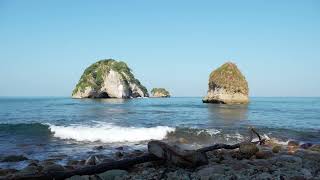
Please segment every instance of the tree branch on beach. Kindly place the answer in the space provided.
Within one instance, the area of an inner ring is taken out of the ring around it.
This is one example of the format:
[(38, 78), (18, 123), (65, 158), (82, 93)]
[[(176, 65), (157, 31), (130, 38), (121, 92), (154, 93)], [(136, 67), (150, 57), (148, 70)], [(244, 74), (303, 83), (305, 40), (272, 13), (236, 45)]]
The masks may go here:
[[(239, 148), (243, 143), (258, 144), (263, 144), (266, 139), (262, 139), (258, 132), (254, 129), (250, 127), (250, 135), (249, 140), (239, 143), (231, 145), (225, 144), (216, 144), (196, 150), (185, 150), (178, 148), (180, 147), (172, 146), (160, 141), (150, 141), (148, 144), (148, 153), (138, 157), (130, 158), (112, 162), (103, 163), (93, 166), (89, 166), (74, 170), (68, 171), (64, 171), (43, 173), (38, 175), (26, 176), (21, 176), (15, 175), (7, 177), (6, 179), (27, 180), (37, 179), (42, 180), (52, 180), (50, 179), (60, 180), (68, 178), (77, 175), (90, 175), (102, 173), (109, 170), (118, 169), (127, 169), (137, 164), (154, 161), (163, 161), (168, 163), (172, 163), (180, 166), (189, 167), (195, 167), (209, 163), (205, 152), (221, 149), (235, 149)], [(258, 141), (252, 142), (253, 138), (254, 133), (259, 139)]]

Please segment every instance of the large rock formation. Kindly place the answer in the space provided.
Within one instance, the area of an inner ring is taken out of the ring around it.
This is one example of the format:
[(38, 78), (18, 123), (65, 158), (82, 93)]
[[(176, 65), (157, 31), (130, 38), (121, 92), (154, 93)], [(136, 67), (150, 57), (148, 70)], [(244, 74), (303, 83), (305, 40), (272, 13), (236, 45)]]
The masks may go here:
[(102, 60), (95, 63), (90, 66), (85, 70), (78, 83), (73, 91), (72, 96), (74, 98), (126, 98), (149, 97), (147, 89), (138, 81), (140, 80), (135, 79), (133, 74), (131, 73), (131, 69), (123, 62), (119, 62), (112, 59), (108, 59), (106, 60)]
[(170, 97), (170, 93), (165, 89), (163, 88), (153, 88), (151, 91), (152, 96), (155, 97), (162, 97), (162, 98), (166, 97)]
[(246, 104), (249, 102), (248, 93), (249, 90), (247, 81), (240, 71), (234, 63), (229, 62), (224, 64), (219, 68), (214, 71), (210, 74), (209, 83), (209, 88), (207, 96), (203, 100), (204, 103), (209, 103), (232, 104)]

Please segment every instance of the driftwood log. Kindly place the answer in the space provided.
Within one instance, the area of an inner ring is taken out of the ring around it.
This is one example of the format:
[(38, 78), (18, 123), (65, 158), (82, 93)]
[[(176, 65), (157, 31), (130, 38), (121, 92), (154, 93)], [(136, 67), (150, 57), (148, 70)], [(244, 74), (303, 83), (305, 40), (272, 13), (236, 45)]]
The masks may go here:
[[(190, 167), (194, 167), (208, 163), (206, 152), (221, 149), (236, 149), (240, 147), (242, 143), (263, 144), (266, 139), (262, 139), (258, 132), (251, 128), (250, 129), (250, 136), (248, 140), (244, 142), (232, 145), (224, 144), (216, 144), (196, 150), (189, 151), (180, 149), (177, 147), (170, 146), (164, 142), (158, 141), (150, 141), (148, 144), (148, 149), (149, 153), (143, 155), (138, 157), (125, 159), (113, 162), (103, 163), (93, 166), (89, 166), (74, 170), (67, 171), (53, 172), (43, 173), (38, 175), (26, 176), (13, 175), (6, 177), (6, 179), (23, 180), (53, 180), (51, 179), (60, 180), (65, 179), (77, 175), (90, 175), (102, 173), (109, 170), (116, 169), (127, 169), (137, 164), (154, 161), (160, 161), (160, 160), (182, 166)], [(259, 139), (258, 141), (252, 142), (254, 133)]]

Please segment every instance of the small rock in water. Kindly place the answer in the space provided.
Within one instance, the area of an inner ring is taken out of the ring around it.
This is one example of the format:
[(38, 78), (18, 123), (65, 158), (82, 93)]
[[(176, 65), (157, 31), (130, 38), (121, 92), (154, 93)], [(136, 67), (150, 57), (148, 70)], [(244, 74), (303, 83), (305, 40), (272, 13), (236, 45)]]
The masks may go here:
[(94, 147), (94, 150), (99, 150), (99, 151), (104, 149), (104, 147), (102, 146), (98, 146)]
[(16, 162), (28, 160), (29, 159), (22, 155), (10, 155), (5, 157), (0, 161), (3, 162)]
[(310, 143), (305, 143), (301, 145), (300, 144), (300, 148), (307, 149), (309, 148), (314, 144)]
[(257, 153), (259, 150), (255, 144), (248, 142), (250, 143), (244, 143), (240, 144), (239, 152), (246, 158), (249, 158)]
[(273, 153), (279, 153), (281, 151), (282, 147), (279, 145), (277, 145), (273, 147), (272, 150)]
[(297, 147), (299, 146), (299, 142), (295, 141), (289, 141), (288, 144), (288, 146)]

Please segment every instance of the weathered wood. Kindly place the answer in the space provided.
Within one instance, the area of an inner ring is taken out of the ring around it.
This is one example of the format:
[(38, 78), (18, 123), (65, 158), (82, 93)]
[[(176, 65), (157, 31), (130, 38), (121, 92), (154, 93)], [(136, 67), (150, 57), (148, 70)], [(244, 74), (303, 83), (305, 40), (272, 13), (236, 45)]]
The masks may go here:
[(162, 159), (166, 160), (166, 162), (175, 164), (176, 165), (184, 167), (195, 167), (209, 163), (206, 155), (204, 152), (200, 152), (193, 150), (183, 150), (180, 148), (176, 146), (171, 146), (161, 141), (150, 141), (148, 144), (148, 150), (150, 154), (153, 154), (159, 158)]

